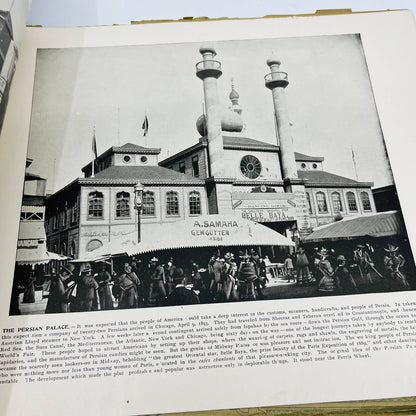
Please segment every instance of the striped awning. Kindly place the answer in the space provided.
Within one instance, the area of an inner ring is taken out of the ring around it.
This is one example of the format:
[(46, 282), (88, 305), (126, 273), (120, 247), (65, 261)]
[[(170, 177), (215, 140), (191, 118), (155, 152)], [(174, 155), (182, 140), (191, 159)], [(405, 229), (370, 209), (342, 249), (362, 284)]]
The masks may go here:
[(406, 233), (403, 218), (401, 212), (397, 211), (390, 211), (369, 215), (359, 216), (346, 218), (337, 222), (329, 224), (316, 228), (313, 232), (303, 239), (303, 243), (354, 239), (364, 237), (385, 237), (398, 235)]
[(46, 251), (44, 244), (30, 248), (18, 248), (16, 256), (16, 263), (19, 265), (33, 265), (46, 264), (53, 260), (63, 261), (68, 259), (68, 257), (54, 253)]
[(292, 240), (261, 224), (250, 220), (235, 216), (213, 215), (206, 215), (170, 223), (152, 224), (151, 233), (143, 233), (141, 242), (137, 243), (132, 235), (118, 240), (114, 240), (85, 255), (83, 260), (92, 261), (122, 254), (132, 255), (160, 250), (184, 248), (203, 247), (253, 246), (294, 246), (295, 244)]

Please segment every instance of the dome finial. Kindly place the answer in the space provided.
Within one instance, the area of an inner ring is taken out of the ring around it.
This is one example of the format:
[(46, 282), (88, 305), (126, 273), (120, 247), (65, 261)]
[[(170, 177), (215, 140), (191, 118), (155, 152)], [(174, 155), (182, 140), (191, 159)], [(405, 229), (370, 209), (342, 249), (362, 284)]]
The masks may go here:
[(274, 52), (272, 52), (272, 53), (268, 59), (267, 58), (267, 62), (266, 60), (268, 66), (270, 67), (274, 65), (280, 66), (281, 64), (281, 63), (280, 59), (276, 56)]
[(238, 99), (239, 101), (239, 95), (237, 91), (235, 90), (234, 85), (234, 78), (231, 78), (231, 91), (229, 95), (232, 105), (228, 108), (241, 116), (242, 110), (242, 109), (239, 104)]
[(238, 93), (235, 89), (234, 86), (234, 78), (231, 78), (231, 91), (229, 95), (229, 97), (233, 105), (238, 105), (239, 94)]
[(206, 44), (202, 44), (199, 49), (200, 54), (204, 55), (205, 54), (211, 54), (214, 58), (216, 55), (216, 51), (213, 45), (212, 45), (208, 43)]

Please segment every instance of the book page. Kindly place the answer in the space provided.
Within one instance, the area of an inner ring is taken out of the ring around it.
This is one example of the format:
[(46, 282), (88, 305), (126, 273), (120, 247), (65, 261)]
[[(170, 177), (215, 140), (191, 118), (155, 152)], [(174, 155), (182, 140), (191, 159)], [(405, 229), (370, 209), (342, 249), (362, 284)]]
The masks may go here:
[(0, 133), (3, 123), (8, 101), (9, 93), (19, 55), (19, 50), (26, 25), (29, 7), (29, 0), (23, 0), (18, 2), (10, 0), (1, 0), (0, 3), (1, 42), (0, 81)]
[(403, 397), (414, 394), (415, 304), (414, 225), (409, 171), (412, 165), (412, 101), (416, 88), (413, 76), (415, 65), (415, 21), (410, 11), (335, 16), (65, 29), (28, 28), (22, 45), (1, 142), (1, 186), (6, 197), (0, 207), (0, 250), (4, 276), (1, 282), (1, 399), (4, 415), (30, 411), (57, 413), (143, 414)]

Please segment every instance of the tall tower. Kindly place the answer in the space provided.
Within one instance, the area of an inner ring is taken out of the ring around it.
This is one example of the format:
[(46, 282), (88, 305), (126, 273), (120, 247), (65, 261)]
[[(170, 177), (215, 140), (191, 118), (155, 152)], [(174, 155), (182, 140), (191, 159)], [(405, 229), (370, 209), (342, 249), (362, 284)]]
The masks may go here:
[(206, 117), (206, 126), (208, 145), (208, 149), (210, 165), (210, 175), (215, 176), (220, 174), (222, 169), (223, 144), (221, 122), (221, 116), (218, 93), (217, 80), (222, 74), (220, 62), (215, 60), (216, 52), (213, 47), (204, 45), (200, 47), (199, 51), (203, 57), (203, 61), (196, 63), (196, 75), (203, 81)]
[(280, 71), (280, 66), (281, 62), (276, 57), (272, 56), (267, 60), (267, 64), (270, 68), (270, 73), (265, 76), (265, 86), (272, 91), (276, 124), (279, 138), (280, 152), (280, 159), (282, 174), (284, 180), (296, 179), (298, 177), (293, 145), (287, 108), (285, 92), (285, 89), (289, 83), (287, 73)]

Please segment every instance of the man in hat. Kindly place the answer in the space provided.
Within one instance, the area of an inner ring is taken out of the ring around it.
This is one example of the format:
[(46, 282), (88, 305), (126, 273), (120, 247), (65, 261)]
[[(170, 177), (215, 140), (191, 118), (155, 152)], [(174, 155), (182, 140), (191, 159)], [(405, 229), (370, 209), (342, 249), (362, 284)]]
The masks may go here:
[(297, 284), (300, 286), (305, 284), (309, 282), (309, 262), (305, 252), (303, 248), (299, 246), (298, 251), (296, 257), (296, 272)]
[(328, 250), (323, 247), (319, 253), (320, 257), (320, 261), (318, 265), (318, 269), (321, 275), (318, 281), (318, 290), (320, 294), (325, 295), (331, 295), (336, 294), (339, 290), (339, 286), (335, 276), (334, 275), (334, 271), (328, 258)]
[(404, 274), (400, 270), (405, 263), (405, 259), (402, 255), (398, 253), (399, 248), (391, 244), (389, 244), (387, 248), (383, 249), (387, 252), (387, 254), (384, 259), (384, 265), (387, 272), (388, 280), (388, 285), (390, 290), (410, 290), (410, 286)]
[(111, 274), (106, 270), (106, 266), (105, 262), (102, 262), (100, 272), (96, 273), (94, 276), (99, 286), (98, 291), (100, 307), (101, 310), (110, 310), (114, 308), (113, 301), (109, 284), (111, 280)]
[(90, 264), (86, 262), (81, 268), (81, 275), (76, 289), (77, 291), (77, 299), (78, 307), (80, 312), (92, 310), (93, 302), (97, 295), (96, 292), (98, 288), (98, 284), (94, 278), (91, 274), (92, 269)]
[(185, 286), (185, 277), (182, 273), (182, 275), (175, 275), (173, 278), (173, 283), (175, 286), (174, 288), (167, 298), (166, 303), (167, 306), (184, 305), (195, 304), (199, 304), (200, 302), (199, 298), (196, 292), (189, 286)]
[(221, 280), (221, 276), (223, 265), (219, 256), (217, 253), (214, 253), (210, 259), (208, 263), (208, 268), (211, 279), (210, 286), (210, 291), (212, 296), (215, 301), (221, 292), (222, 285)]
[(205, 285), (201, 274), (201, 270), (198, 264), (195, 260), (192, 259), (190, 263), (190, 267), (191, 283), (193, 285), (193, 289), (199, 292), (204, 291), (206, 290)]
[(245, 252), (240, 255), (241, 262), (238, 271), (238, 278), (241, 284), (240, 287), (240, 300), (256, 300), (256, 296), (254, 288), (254, 281), (259, 278), (256, 272), (256, 268), (252, 259), (250, 255)]
[(286, 272), (286, 277), (288, 282), (291, 282), (292, 279), (295, 280), (294, 273), (294, 269), (293, 260), (290, 254), (291, 253), (287, 253), (284, 263), (284, 267)]
[(154, 257), (150, 260), (149, 277), (150, 282), (149, 289), (149, 302), (153, 301), (155, 295), (157, 296), (156, 303), (163, 304), (167, 297), (165, 287), (165, 275), (163, 267), (159, 263), (159, 258)]
[(223, 267), (222, 272), (224, 284), (224, 296), (226, 301), (233, 300), (238, 300), (237, 290), (236, 267), (235, 261), (234, 263), (232, 254), (228, 252), (224, 256), (225, 261)]
[(337, 259), (337, 265), (334, 272), (334, 275), (339, 286), (340, 292), (343, 294), (350, 294), (359, 293), (359, 291), (355, 281), (346, 265), (346, 259), (344, 255), (338, 255)]
[(175, 286), (174, 281), (178, 281), (179, 280), (181, 281), (184, 276), (184, 271), (182, 267), (176, 263), (173, 257), (170, 257), (169, 262), (168, 262), (165, 275), (166, 279), (167, 294), (171, 293)]
[(140, 280), (134, 272), (133, 272), (130, 264), (126, 262), (124, 265), (124, 273), (118, 277), (117, 281), (118, 293), (118, 309), (138, 308), (138, 294), (137, 289), (141, 284)]
[(371, 245), (357, 244), (356, 248), (354, 251), (354, 263), (355, 263), (353, 267), (357, 267), (359, 273), (359, 277), (366, 283), (374, 284), (377, 280), (377, 276), (382, 277), (374, 267), (374, 263), (369, 253), (372, 249)]
[(262, 289), (262, 280), (265, 278), (266, 268), (261, 259), (257, 251), (253, 249), (251, 251), (251, 260), (253, 263), (255, 268), (255, 272), (257, 277), (253, 282), (255, 290), (257, 294), (257, 298), (260, 299), (264, 299), (267, 297), (263, 294)]
[(72, 276), (75, 268), (73, 264), (66, 265), (62, 265), (60, 269), (58, 274), (53, 274), (51, 277), (51, 281), (49, 295), (45, 313), (59, 313), (68, 312), (69, 308), (70, 296), (75, 285), (75, 283), (68, 287), (67, 283)]

